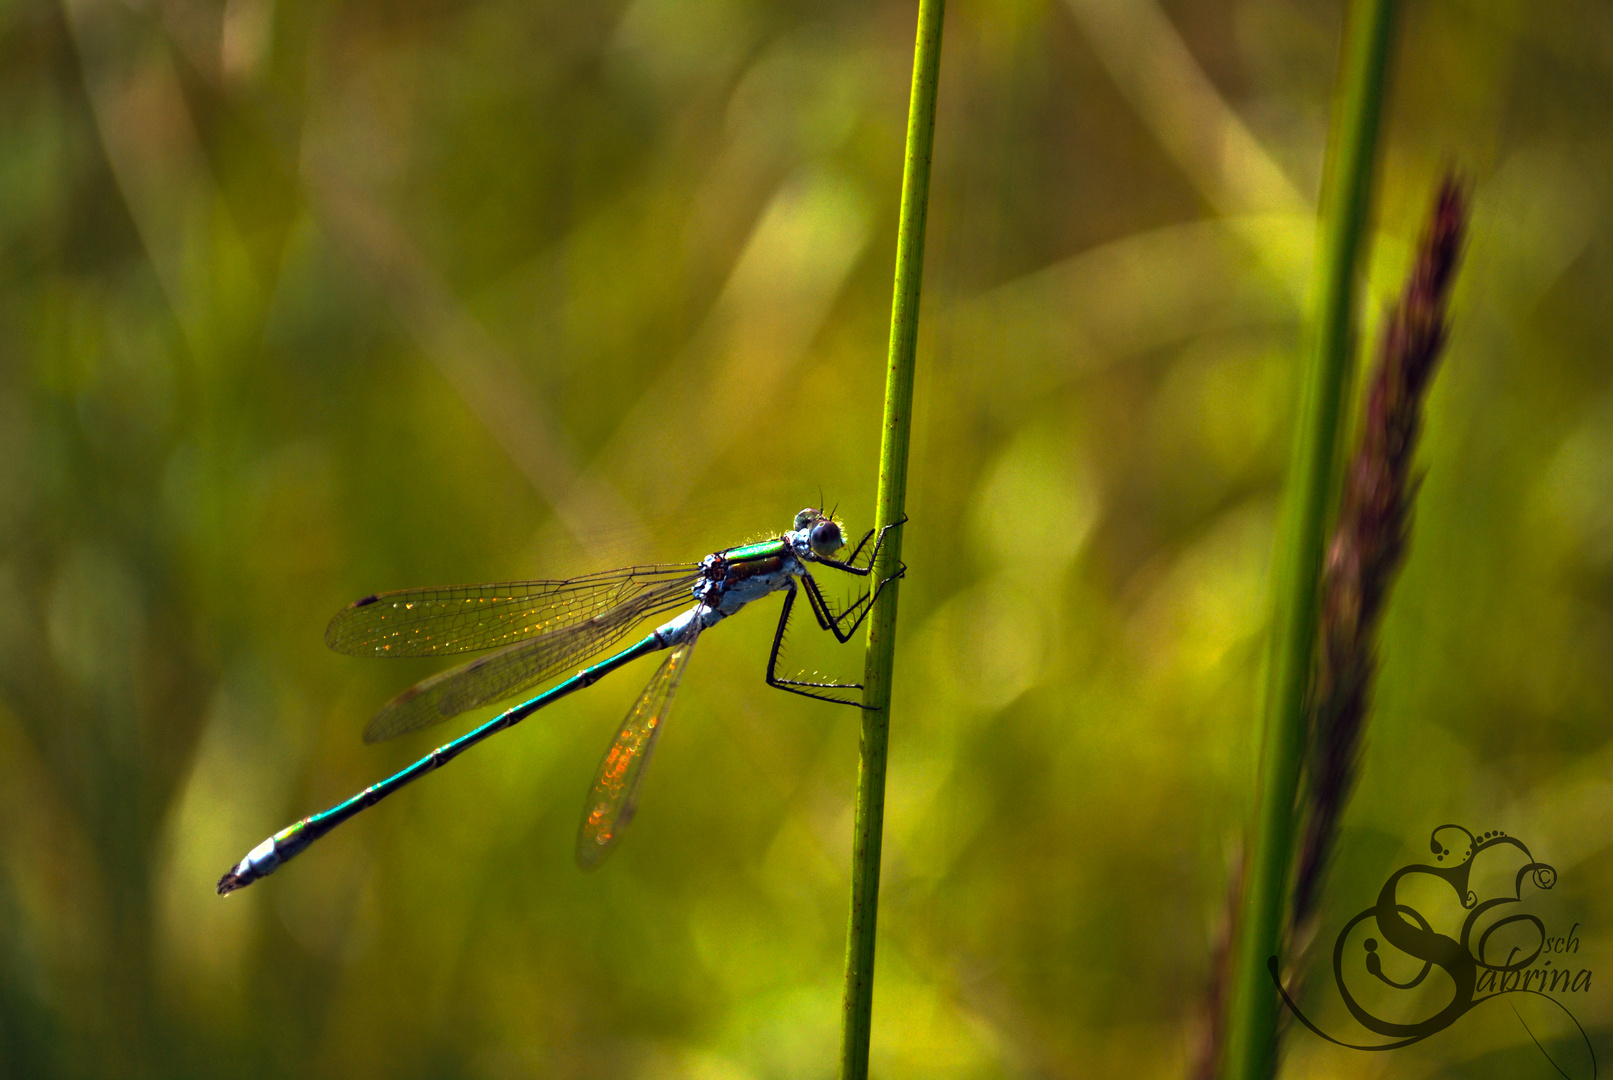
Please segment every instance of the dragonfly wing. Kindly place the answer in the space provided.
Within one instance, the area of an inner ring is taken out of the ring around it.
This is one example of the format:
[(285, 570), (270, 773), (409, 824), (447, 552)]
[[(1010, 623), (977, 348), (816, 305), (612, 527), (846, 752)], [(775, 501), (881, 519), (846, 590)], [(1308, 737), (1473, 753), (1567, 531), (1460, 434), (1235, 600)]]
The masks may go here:
[(644, 618), (688, 604), (689, 597), (685, 583), (675, 580), (644, 589), (625, 602), (582, 623), (566, 626), (526, 641), (519, 641), (473, 661), (425, 679), (391, 700), (371, 719), (364, 732), (365, 742), (374, 743), (428, 727), (458, 714), (518, 694), (609, 648)]
[(518, 582), (411, 589), (373, 595), (354, 602), (333, 617), (326, 631), (326, 644), (335, 651), (358, 656), (425, 656), (501, 647), (587, 621), (645, 592), (675, 581), (686, 588), (698, 578), (699, 567), (694, 564), (667, 564), (630, 567), (566, 580)]
[(603, 757), (587, 799), (577, 838), (576, 859), (583, 869), (592, 869), (604, 860), (635, 813), (648, 763), (666, 723), (676, 692), (691, 655), (700, 624), (697, 619), (682, 642), (674, 647), (631, 709)]

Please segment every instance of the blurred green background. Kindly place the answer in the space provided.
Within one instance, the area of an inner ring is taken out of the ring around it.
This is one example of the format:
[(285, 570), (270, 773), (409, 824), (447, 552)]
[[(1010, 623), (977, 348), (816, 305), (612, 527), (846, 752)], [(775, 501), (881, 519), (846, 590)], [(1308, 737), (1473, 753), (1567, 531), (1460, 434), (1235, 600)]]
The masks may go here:
[[(772, 604), (705, 636), (631, 833), (598, 874), (573, 866), (575, 821), (598, 755), (654, 665), (645, 662), (546, 712), (343, 828), (280, 874), (224, 901), (212, 884), (260, 838), (413, 760), (443, 731), (365, 748), (358, 731), (378, 704), (435, 666), (351, 660), (323, 648), (324, 622), (355, 596), (402, 586), (563, 575), (636, 561), (685, 559), (784, 528), (802, 505), (836, 503), (854, 536), (870, 525), (914, 7), (910, 3), (485, 0), (3, 0), (0, 15), (0, 1074), (18, 1077), (824, 1077), (836, 1061), (858, 718), (763, 685)], [(1252, 786), (1267, 581), (1340, 10), (1318, 0), (953, 0), (944, 45), (895, 700), (872, 1068), (881, 1077), (1182, 1076), (1194, 1058), (1229, 877)], [(1454, 164), (1474, 183), (1475, 215), (1447, 364), (1433, 390), (1412, 555), (1388, 616), (1377, 714), (1324, 915), (1327, 938), (1447, 821), (1519, 835), (1562, 879), (1530, 907), (1557, 933), (1576, 921), (1594, 990), (1565, 999), (1608, 1060), (1613, 923), (1613, 289), (1613, 10), (1603, 2), (1407, 4), (1386, 127), (1365, 336), (1395, 292), (1440, 170)], [(1417, 1048), (1381, 1056), (1291, 1040), (1290, 1076), (1548, 1076), (1550, 1068), (1500, 1003)], [(790, 664), (854, 678), (862, 655), (801, 630)]]

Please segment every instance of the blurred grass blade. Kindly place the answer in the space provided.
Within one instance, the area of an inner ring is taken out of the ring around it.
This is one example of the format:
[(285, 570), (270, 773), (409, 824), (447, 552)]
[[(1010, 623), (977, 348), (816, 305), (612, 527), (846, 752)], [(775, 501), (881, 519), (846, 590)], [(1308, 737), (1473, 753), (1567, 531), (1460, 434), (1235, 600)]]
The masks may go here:
[(1351, 351), (1358, 268), (1367, 232), (1367, 216), (1395, 6), (1391, 0), (1354, 0), (1349, 9), (1323, 183), (1312, 316), (1307, 332), (1304, 380), (1289, 471), (1287, 501), (1274, 564), (1274, 620), (1255, 820), (1242, 909), (1239, 916), (1224, 1076), (1232, 1080), (1255, 1080), (1273, 1075), (1276, 1063), (1277, 999), (1266, 964), (1279, 950), (1294, 839), (1294, 806), (1305, 746), (1305, 700), (1316, 630), (1317, 586), (1346, 372)]
[[(885, 397), (876, 528), (900, 521), (904, 513), (918, 318), (944, 4), (944, 0), (920, 0), (905, 156)], [(841, 1080), (862, 1080), (867, 1077), (892, 669), (899, 583), (894, 582), (874, 601), (866, 655), (858, 785), (855, 814), (840, 1070)], [(875, 583), (893, 576), (901, 564), (902, 529), (891, 531), (872, 569)]]

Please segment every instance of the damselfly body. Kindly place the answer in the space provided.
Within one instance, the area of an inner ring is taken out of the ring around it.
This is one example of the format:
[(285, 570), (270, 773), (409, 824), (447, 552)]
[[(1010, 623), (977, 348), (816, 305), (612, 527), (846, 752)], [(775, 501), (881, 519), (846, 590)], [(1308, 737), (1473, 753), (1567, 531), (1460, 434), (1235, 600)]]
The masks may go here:
[(643, 638), (503, 713), (351, 798), (291, 825), (256, 847), (217, 883), (221, 896), (272, 873), (333, 828), (487, 738), (642, 655), (671, 650), (623, 722), (599, 766), (579, 828), (575, 855), (584, 869), (598, 864), (609, 852), (636, 810), (646, 769), (699, 634), (751, 602), (781, 590), (785, 596), (765, 675), (769, 686), (839, 704), (861, 704), (835, 693), (861, 689), (861, 684), (805, 681), (777, 674), (780, 650), (798, 592), (804, 592), (819, 626), (846, 643), (867, 615), (880, 590), (902, 572), (877, 584), (837, 614), (828, 603), (808, 567), (819, 566), (868, 577), (886, 534), (895, 524), (865, 535), (847, 560), (834, 558), (846, 545), (842, 527), (826, 512), (809, 507), (796, 515), (793, 529), (772, 539), (715, 552), (698, 563), (638, 566), (565, 580), (404, 590), (365, 597), (337, 614), (326, 630), (326, 642), (335, 651), (362, 656), (425, 656), (492, 649), (486, 656), (427, 679), (391, 700), (366, 726), (365, 741), (376, 742), (431, 726), (460, 713), (520, 694), (609, 649), (645, 619), (686, 608)]

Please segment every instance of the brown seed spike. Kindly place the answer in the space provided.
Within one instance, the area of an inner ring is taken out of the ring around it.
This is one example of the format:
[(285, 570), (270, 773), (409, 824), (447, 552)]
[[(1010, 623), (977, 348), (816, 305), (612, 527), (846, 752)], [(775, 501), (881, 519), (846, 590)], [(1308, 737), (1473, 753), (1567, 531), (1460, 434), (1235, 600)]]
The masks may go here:
[[(1447, 337), (1446, 302), (1463, 244), (1469, 202), (1465, 186), (1452, 175), (1443, 179), (1401, 299), (1385, 322), (1360, 442), (1346, 470), (1337, 525), (1326, 554), (1314, 671), (1310, 694), (1311, 718), (1304, 799), (1296, 809), (1303, 822), (1287, 940), (1302, 954), (1297, 963), (1303, 969), (1303, 942), (1336, 835), (1338, 822), (1353, 785), (1375, 662), (1375, 630), (1392, 581), (1403, 557), (1416, 482), (1409, 471), (1421, 422), (1422, 402)], [(1214, 1075), (1225, 1049), (1227, 1001), (1232, 965), (1223, 962), (1236, 935), (1242, 873), (1235, 867), (1226, 908), (1228, 920), (1206, 1004), (1205, 1022), (1189, 1075), (1197, 1079)]]
[(1295, 885), (1292, 927), (1300, 927), (1313, 910), (1318, 890), (1354, 780), (1376, 665), (1375, 636), (1388, 595), (1404, 557), (1417, 481), (1411, 472), (1426, 393), (1448, 335), (1446, 302), (1460, 256), (1468, 212), (1468, 192), (1453, 175), (1443, 179), (1402, 296), (1384, 324), (1359, 444), (1348, 465), (1336, 527), (1324, 565), (1316, 663), (1311, 694), (1311, 726), (1303, 830)]

